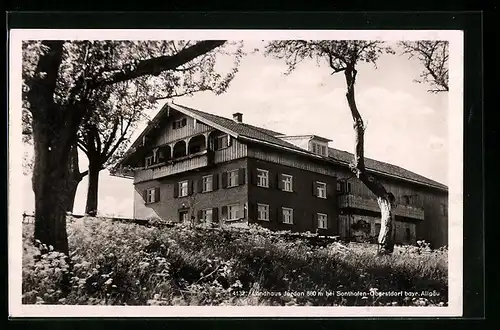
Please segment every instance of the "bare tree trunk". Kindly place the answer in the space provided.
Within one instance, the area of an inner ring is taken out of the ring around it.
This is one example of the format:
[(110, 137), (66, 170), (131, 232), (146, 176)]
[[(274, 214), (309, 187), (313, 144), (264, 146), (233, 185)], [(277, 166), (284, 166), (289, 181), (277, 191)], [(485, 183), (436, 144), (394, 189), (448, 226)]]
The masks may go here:
[(99, 160), (99, 155), (97, 154), (89, 157), (89, 169), (88, 186), (86, 206), (85, 213), (90, 216), (96, 216), (98, 207), (98, 192), (99, 174), (101, 167)]
[(35, 229), (34, 238), (49, 246), (50, 245), (57, 251), (68, 254), (68, 245), (66, 227), (66, 212), (68, 204), (67, 178), (68, 174), (68, 156), (64, 157), (64, 153), (59, 149), (62, 147), (57, 139), (46, 139), (47, 134), (42, 133), (44, 124), (37, 123), (34, 119), (33, 125), (34, 131), (34, 147), (35, 157), (33, 179), (32, 179), (35, 196)]
[(67, 211), (72, 213), (73, 212), (77, 189), (79, 184), (82, 180), (88, 173), (88, 170), (81, 173), (79, 167), (79, 163), (78, 150), (76, 145), (72, 147), (70, 155), (68, 179), (68, 200)]
[(365, 168), (364, 157), (364, 131), (365, 129), (362, 118), (358, 110), (355, 100), (355, 93), (354, 88), (357, 71), (352, 63), (344, 70), (347, 86), (347, 91), (346, 96), (352, 116), (354, 122), (353, 126), (355, 133), (355, 150), (352, 169), (358, 179), (363, 182), (370, 191), (376, 195), (381, 212), (381, 228), (378, 239), (378, 252), (381, 254), (392, 253), (394, 249), (394, 234), (393, 227), (394, 217), (393, 208), (395, 208), (395, 199), (392, 193), (386, 191), (383, 185), (372, 176), (368, 175)]

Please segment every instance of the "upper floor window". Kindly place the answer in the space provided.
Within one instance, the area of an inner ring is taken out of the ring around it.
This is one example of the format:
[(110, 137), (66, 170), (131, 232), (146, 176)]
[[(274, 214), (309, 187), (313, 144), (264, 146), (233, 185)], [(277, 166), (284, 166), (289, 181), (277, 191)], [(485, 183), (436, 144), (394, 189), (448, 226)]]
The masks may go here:
[(411, 199), (409, 195), (403, 195), (402, 198), (403, 198), (403, 202), (405, 205), (409, 205), (411, 203)]
[(318, 222), (317, 227), (321, 229), (327, 229), (327, 216), (326, 214), (318, 213), (317, 216)]
[(211, 175), (206, 175), (208, 176), (203, 176), (202, 179), (203, 184), (202, 187), (202, 192), (209, 192), (213, 190), (213, 176)]
[(148, 167), (152, 165), (153, 163), (153, 156), (149, 156), (145, 158), (145, 167)]
[(322, 182), (316, 181), (316, 196), (320, 198), (327, 198), (327, 187), (326, 183)]
[(187, 119), (185, 118), (184, 118), (177, 120), (173, 121), (172, 127), (174, 128), (172, 129), (178, 129), (183, 127), (187, 125)]
[(227, 172), (227, 186), (229, 187), (233, 187), (238, 185), (238, 171), (240, 170), (234, 170)]
[(285, 174), (282, 174), (281, 177), (282, 186), (282, 190), (285, 191), (292, 192), (293, 190), (293, 176)]
[(283, 207), (282, 210), (283, 223), (289, 224), (293, 224), (293, 209), (289, 208), (287, 208)]
[(351, 183), (346, 181), (337, 181), (337, 191), (341, 193), (350, 193), (351, 191)]
[(157, 187), (153, 188), (149, 188), (145, 190), (145, 201), (147, 204), (152, 203), (158, 202), (160, 197), (159, 188)]
[(229, 136), (227, 135), (223, 135), (221, 136), (215, 137), (214, 142), (214, 150), (218, 150), (226, 148), (229, 146)]
[(269, 173), (267, 170), (257, 169), (257, 179), (258, 177), (257, 185), (261, 187), (269, 187)]
[(258, 204), (258, 220), (262, 220), (269, 221), (269, 205), (265, 204)]
[(178, 183), (179, 187), (179, 197), (183, 197), (188, 196), (188, 181), (186, 180), (187, 181), (182, 181)]

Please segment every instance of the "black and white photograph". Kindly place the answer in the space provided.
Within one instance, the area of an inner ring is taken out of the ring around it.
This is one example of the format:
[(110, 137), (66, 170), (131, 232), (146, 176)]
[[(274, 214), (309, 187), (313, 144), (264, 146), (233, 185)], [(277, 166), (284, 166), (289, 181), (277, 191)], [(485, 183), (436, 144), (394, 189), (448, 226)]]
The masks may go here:
[(163, 317), (202, 316), (296, 317), (461, 316), (462, 310), (463, 35), (458, 31), (199, 30), (18, 30), (10, 31), (9, 100), (9, 315), (22, 317), (53, 316), (159, 316)]

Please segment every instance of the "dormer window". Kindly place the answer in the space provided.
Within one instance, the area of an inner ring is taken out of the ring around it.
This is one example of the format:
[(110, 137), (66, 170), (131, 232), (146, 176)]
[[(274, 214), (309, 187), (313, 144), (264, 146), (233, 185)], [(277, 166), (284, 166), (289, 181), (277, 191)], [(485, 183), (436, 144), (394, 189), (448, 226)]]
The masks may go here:
[(313, 153), (323, 156), (327, 156), (327, 146), (323, 143), (312, 141), (311, 144), (311, 148)]

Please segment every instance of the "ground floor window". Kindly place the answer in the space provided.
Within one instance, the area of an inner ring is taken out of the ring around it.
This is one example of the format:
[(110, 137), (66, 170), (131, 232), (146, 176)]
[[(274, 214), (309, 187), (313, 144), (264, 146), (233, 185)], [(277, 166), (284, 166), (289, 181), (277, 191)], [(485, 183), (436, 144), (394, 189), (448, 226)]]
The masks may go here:
[(283, 207), (285, 208), (282, 208), (283, 223), (289, 224), (293, 224), (293, 209)]
[(238, 219), (239, 215), (239, 210), (240, 208), (239, 204), (235, 204), (233, 205), (229, 205), (228, 208), (228, 220), (234, 220)]
[(269, 205), (263, 204), (258, 204), (258, 220), (270, 221), (269, 220)]
[(210, 209), (207, 209), (201, 210), (201, 220), (205, 222), (212, 222), (213, 216), (213, 211), (210, 207)]
[(323, 229), (327, 229), (327, 216), (326, 214), (318, 213), (318, 228)]
[(179, 211), (179, 220), (180, 222), (184, 222), (189, 220), (189, 214), (188, 210), (181, 210), (183, 211)]

